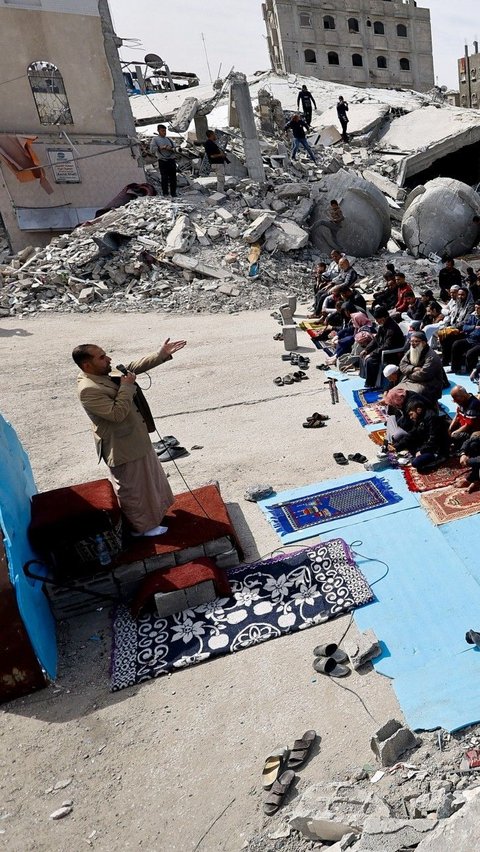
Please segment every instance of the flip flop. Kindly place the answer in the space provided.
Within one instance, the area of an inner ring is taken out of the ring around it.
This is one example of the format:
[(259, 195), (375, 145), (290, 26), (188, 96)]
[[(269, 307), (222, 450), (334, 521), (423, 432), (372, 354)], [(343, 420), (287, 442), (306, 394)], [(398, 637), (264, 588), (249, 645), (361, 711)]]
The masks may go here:
[(279, 332), (273, 336), (273, 340), (278, 341), (283, 341), (283, 333)]
[(287, 375), (283, 377), (283, 383), (286, 384), (293, 384), (295, 380), (293, 376), (294, 375), (288, 374)]
[(156, 451), (157, 457), (160, 462), (164, 463), (175, 460), (189, 454), (185, 447), (177, 446), (174, 447), (168, 447), (162, 451)]
[(287, 792), (295, 777), (295, 774), (293, 770), (286, 770), (274, 783), (267, 798), (264, 803), (264, 811), (268, 816), (275, 814), (279, 808)]
[(367, 457), (357, 452), (357, 453), (348, 455), (348, 459), (355, 462), (364, 464), (367, 460)]
[(319, 420), (326, 421), (330, 419), (328, 415), (326, 415), (316, 412), (314, 412), (311, 416), (306, 418), (307, 421), (317, 419)]
[(293, 373), (293, 376), (296, 381), (307, 380), (308, 380), (309, 377), (302, 371), (297, 371)]
[(292, 365), (294, 365), (298, 364), (299, 357), (297, 353), (290, 353), (290, 361)]
[(321, 365), (316, 365), (316, 369), (324, 371), (322, 370), (325, 370), (326, 371), (330, 369), (329, 365), (327, 364), (319, 364)]
[(300, 356), (299, 356), (297, 361), (299, 368), (304, 369), (308, 369), (309, 367), (309, 360)]
[(284, 384), (284, 379), (283, 381), (282, 377), (277, 377), (273, 380), (276, 385), (281, 386)]
[(295, 741), (291, 750), (289, 759), (288, 760), (288, 768), (293, 770), (298, 768), (303, 765), (307, 758), (310, 750), (317, 736), (315, 730), (307, 730), (300, 739), (296, 740)]
[(173, 436), (164, 436), (161, 440), (153, 443), (153, 447), (157, 450), (163, 451), (167, 447), (172, 447), (179, 446), (180, 441)]
[(330, 677), (337, 678), (344, 677), (350, 674), (350, 669), (343, 665), (338, 664), (333, 658), (327, 657), (316, 657), (313, 664), (313, 668), (319, 673), (324, 674)]
[(343, 453), (334, 453), (333, 456), (337, 464), (342, 465), (348, 465), (348, 461), (346, 457), (345, 457)]
[(321, 657), (330, 658), (339, 663), (347, 662), (348, 656), (343, 650), (339, 649), (338, 645), (334, 643), (329, 643), (325, 645), (320, 645), (315, 647), (313, 653), (315, 657)]
[(308, 429), (317, 428), (321, 428), (325, 427), (325, 423), (323, 421), (319, 420), (307, 420), (302, 424), (303, 428), (310, 428)]
[(262, 784), (264, 789), (269, 789), (277, 779), (282, 767), (288, 760), (290, 752), (287, 747), (280, 747), (275, 750), (266, 758), (262, 774)]

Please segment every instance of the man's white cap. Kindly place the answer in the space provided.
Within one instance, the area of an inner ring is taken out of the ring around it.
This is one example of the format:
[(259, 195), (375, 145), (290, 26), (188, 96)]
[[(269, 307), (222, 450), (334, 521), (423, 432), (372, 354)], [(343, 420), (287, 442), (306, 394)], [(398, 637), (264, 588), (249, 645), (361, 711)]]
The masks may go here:
[(383, 377), (388, 378), (395, 374), (399, 370), (398, 366), (393, 364), (388, 364), (390, 365), (386, 365), (383, 371)]

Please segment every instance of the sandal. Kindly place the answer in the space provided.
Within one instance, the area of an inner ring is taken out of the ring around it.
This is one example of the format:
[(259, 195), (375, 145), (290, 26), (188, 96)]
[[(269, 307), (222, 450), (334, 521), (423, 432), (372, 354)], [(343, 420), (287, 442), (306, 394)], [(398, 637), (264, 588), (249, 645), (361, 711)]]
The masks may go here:
[(303, 428), (322, 428), (326, 425), (323, 421), (315, 419), (316, 420), (308, 420), (306, 421), (302, 424)]
[(297, 371), (293, 373), (293, 376), (296, 381), (307, 380), (309, 377), (302, 371)]
[(348, 661), (348, 655), (344, 651), (340, 649), (336, 643), (328, 643), (328, 644), (315, 647), (313, 653), (315, 657), (321, 657), (330, 658), (339, 663), (343, 663)]
[(337, 678), (346, 676), (350, 673), (350, 669), (343, 665), (338, 664), (332, 657), (316, 657), (313, 664), (313, 668), (319, 673), (327, 675), (327, 676)]
[(337, 464), (342, 465), (348, 465), (348, 461), (344, 454), (339, 452), (340, 453), (334, 453), (333, 456)]
[(276, 377), (273, 381), (276, 385), (280, 386), (284, 385), (284, 379), (283, 381), (282, 377)]
[(292, 353), (294, 352), (290, 353), (290, 357), (289, 359), (292, 365), (294, 365), (298, 364), (299, 357), (297, 353)]
[(265, 790), (266, 789), (270, 788), (277, 779), (282, 768), (287, 762), (290, 753), (288, 747), (281, 747), (274, 751), (266, 758), (262, 774), (262, 784)]
[(367, 460), (367, 457), (357, 452), (357, 453), (348, 455), (348, 459), (355, 462), (364, 464)]
[(298, 768), (303, 765), (307, 758), (310, 750), (317, 736), (315, 730), (307, 730), (300, 739), (296, 740), (295, 741), (291, 750), (288, 762), (288, 768), (293, 770)]
[(292, 374), (287, 374), (287, 375), (283, 377), (283, 383), (286, 384), (293, 384), (295, 380)]
[(326, 415), (316, 412), (314, 412), (311, 416), (306, 418), (307, 421), (311, 420), (316, 419), (323, 421), (327, 421), (330, 419), (328, 415)]
[(282, 773), (282, 774), (274, 783), (267, 798), (264, 803), (264, 811), (268, 816), (275, 814), (282, 802), (289, 788), (295, 777), (295, 774), (293, 770), (289, 769)]
[(308, 369), (309, 367), (309, 359), (304, 358), (303, 356), (299, 356), (298, 359), (297, 364), (298, 362), (298, 367), (302, 369)]
[(273, 340), (276, 341), (283, 341), (283, 333), (279, 332), (273, 336)]

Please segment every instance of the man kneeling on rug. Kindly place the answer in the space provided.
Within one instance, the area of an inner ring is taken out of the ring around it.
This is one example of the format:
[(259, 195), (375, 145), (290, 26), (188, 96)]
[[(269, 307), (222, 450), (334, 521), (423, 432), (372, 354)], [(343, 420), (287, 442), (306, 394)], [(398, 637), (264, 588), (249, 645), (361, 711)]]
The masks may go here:
[[(404, 464), (409, 463), (420, 472), (429, 472), (448, 458), (449, 444), (448, 423), (446, 417), (429, 408), (427, 403), (417, 398), (409, 403), (405, 418), (401, 418), (398, 423), (399, 427), (406, 432), (394, 439), (394, 445), (397, 452), (406, 452), (406, 456), (398, 460)], [(410, 453), (413, 458), (408, 458)]]
[(463, 467), (469, 467), (470, 471), (464, 479), (457, 482), (457, 486), (467, 488), (469, 494), (480, 490), (480, 432), (474, 432), (464, 443), (461, 448), (460, 463)]
[(186, 346), (186, 341), (171, 342), (168, 338), (159, 351), (129, 364), (125, 375), (111, 376), (111, 359), (102, 348), (92, 344), (81, 344), (72, 351), (73, 360), (81, 370), (77, 380), (80, 402), (92, 422), (98, 461), (101, 457), (109, 468), (112, 482), (120, 507), (130, 524), (134, 536), (158, 536), (167, 532), (167, 527), (160, 525), (174, 498), (170, 486), (150, 440), (149, 433), (155, 431), (155, 425), (147, 402), (136, 382), (136, 374), (145, 372), (171, 359), (173, 354)]

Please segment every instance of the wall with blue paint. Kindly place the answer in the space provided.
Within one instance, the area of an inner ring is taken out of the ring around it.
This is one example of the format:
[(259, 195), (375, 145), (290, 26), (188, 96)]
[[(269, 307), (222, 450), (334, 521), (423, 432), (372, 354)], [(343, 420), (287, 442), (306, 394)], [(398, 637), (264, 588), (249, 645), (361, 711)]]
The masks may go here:
[[(55, 679), (57, 668), (57, 652), (54, 620), (47, 600), (42, 590), (42, 582), (27, 579), (23, 571), (23, 566), (27, 561), (36, 557), (30, 545), (27, 532), (31, 513), (31, 497), (37, 491), (28, 457), (13, 427), (0, 414), (0, 525), (3, 532), (11, 582), (15, 588), (19, 609), (34, 650), (40, 663), (50, 677)], [(33, 566), (34, 573), (41, 573), (40, 566)]]

